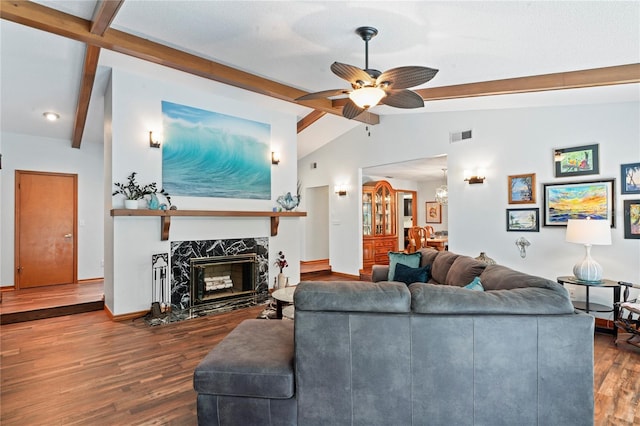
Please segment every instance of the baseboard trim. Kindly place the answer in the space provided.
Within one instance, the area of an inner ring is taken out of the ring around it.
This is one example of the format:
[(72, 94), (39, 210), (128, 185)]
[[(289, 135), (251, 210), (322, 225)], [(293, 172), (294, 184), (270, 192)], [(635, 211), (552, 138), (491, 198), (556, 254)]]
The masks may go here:
[(120, 322), (124, 321), (133, 320), (143, 317), (149, 313), (149, 310), (145, 311), (135, 312), (125, 314), (115, 315), (111, 312), (106, 303), (104, 306), (104, 310), (107, 315), (109, 319), (115, 322)]
[(0, 292), (4, 292), (15, 291), (15, 285), (10, 285), (8, 286), (4, 286), (0, 287)]
[(309, 266), (312, 265), (329, 265), (329, 259), (316, 259), (318, 260), (302, 261), (300, 262), (302, 266), (303, 265)]
[(79, 284), (84, 284), (95, 283), (104, 281), (104, 278), (97, 277), (99, 278), (91, 278), (79, 280), (77, 280), (78, 285)]

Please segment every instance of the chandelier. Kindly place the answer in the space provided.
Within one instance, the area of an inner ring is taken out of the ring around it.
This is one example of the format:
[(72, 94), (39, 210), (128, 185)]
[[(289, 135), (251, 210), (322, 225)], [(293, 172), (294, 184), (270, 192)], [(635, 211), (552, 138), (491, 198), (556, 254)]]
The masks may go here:
[(435, 197), (436, 201), (442, 205), (447, 205), (448, 203), (448, 188), (446, 182), (446, 168), (443, 168), (444, 178), (444, 184), (437, 188), (436, 191)]

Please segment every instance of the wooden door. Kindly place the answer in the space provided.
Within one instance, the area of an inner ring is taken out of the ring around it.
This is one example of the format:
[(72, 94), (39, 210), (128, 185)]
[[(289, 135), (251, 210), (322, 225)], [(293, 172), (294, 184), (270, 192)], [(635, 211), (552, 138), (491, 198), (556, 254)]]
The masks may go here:
[(77, 175), (16, 170), (15, 205), (15, 280), (16, 288), (28, 288), (50, 285), (76, 283), (77, 277)]

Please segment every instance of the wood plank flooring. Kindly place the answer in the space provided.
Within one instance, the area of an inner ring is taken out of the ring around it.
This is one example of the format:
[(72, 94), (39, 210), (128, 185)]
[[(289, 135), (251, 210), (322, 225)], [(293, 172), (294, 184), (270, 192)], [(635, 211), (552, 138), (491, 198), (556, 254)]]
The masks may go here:
[[(149, 327), (141, 319), (124, 322), (112, 322), (103, 311), (85, 313), (0, 326), (0, 421), (1, 425), (196, 425), (196, 394), (192, 387), (192, 374), (195, 367), (208, 352), (242, 320), (256, 317), (264, 307), (257, 306), (227, 313), (156, 327)], [(640, 425), (640, 349), (622, 343), (615, 347), (611, 335), (597, 334), (595, 338), (595, 425)], [(344, 278), (333, 275), (314, 279), (339, 280)]]

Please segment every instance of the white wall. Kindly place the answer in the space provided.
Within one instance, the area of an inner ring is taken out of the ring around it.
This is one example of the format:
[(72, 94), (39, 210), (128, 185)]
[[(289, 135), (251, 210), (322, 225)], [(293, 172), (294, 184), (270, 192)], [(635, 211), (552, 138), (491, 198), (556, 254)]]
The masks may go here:
[[(539, 233), (506, 232), (507, 176), (513, 174), (536, 173), (538, 189), (537, 207), (543, 208), (541, 183), (572, 181), (612, 177), (616, 179), (615, 210), (616, 228), (612, 229), (613, 246), (596, 246), (591, 253), (603, 266), (607, 278), (640, 283), (640, 241), (623, 239), (622, 200), (635, 197), (620, 195), (620, 164), (640, 161), (640, 109), (638, 103), (614, 104), (437, 113), (385, 116), (368, 138), (361, 125), (299, 161), (300, 178), (306, 186), (317, 186), (346, 178), (354, 185), (359, 185), (359, 168), (445, 154), (448, 158), (449, 205), (448, 209), (449, 247), (454, 252), (476, 256), (483, 250), (501, 264), (526, 272), (553, 279), (561, 275), (570, 275), (573, 264), (583, 256), (584, 247), (564, 242), (564, 227), (542, 227)], [(341, 209), (333, 211), (332, 221), (342, 223), (341, 232), (331, 234), (330, 258), (335, 271), (354, 274), (361, 266), (360, 196), (349, 198)], [(554, 177), (552, 152), (554, 148), (578, 146), (591, 143), (600, 143), (600, 175), (574, 179)], [(470, 185), (463, 180), (463, 169), (483, 167), (487, 175), (484, 185)], [(449, 144), (449, 132), (462, 128), (474, 128), (474, 141)], [(521, 259), (514, 241), (523, 235), (532, 242), (525, 259)], [(601, 289), (591, 293), (595, 302), (610, 303), (611, 291)], [(314, 161), (319, 166), (312, 170), (307, 166)]]
[[(102, 214), (104, 205), (101, 188), (102, 176), (103, 149), (101, 141), (84, 139), (80, 149), (71, 148), (71, 140), (44, 138), (6, 132), (2, 134), (2, 178), (1, 211), (1, 261), (2, 267), (1, 286), (14, 286), (14, 254), (15, 232), (14, 226), (15, 214), (15, 170), (23, 170), (78, 174), (78, 280), (100, 278), (104, 275), (101, 263), (103, 256), (103, 227)], [(46, 200), (43, 200), (43, 208), (46, 208)]]
[[(267, 109), (220, 94), (224, 86), (214, 82), (184, 75), (158, 66), (151, 67), (151, 72), (138, 74), (124, 67), (112, 69), (111, 92), (111, 183), (123, 182), (132, 171), (138, 172), (138, 181), (143, 184), (155, 182), (162, 186), (162, 150), (148, 147), (148, 130), (158, 132), (162, 127), (161, 101), (167, 101), (270, 124), (272, 148), (281, 152), (282, 161), (276, 166), (272, 166), (272, 200), (259, 200), (172, 196), (170, 201), (181, 210), (230, 210), (271, 211), (276, 204), (274, 199), (288, 191), (295, 193), (297, 177), (296, 150), (296, 115)], [(105, 272), (105, 293), (113, 295), (104, 299), (112, 314), (119, 315), (148, 310), (151, 303), (151, 254), (170, 252), (170, 241), (228, 238), (270, 237), (270, 219), (266, 218), (172, 217), (169, 241), (160, 241), (160, 219), (156, 217), (109, 217), (106, 229), (113, 229), (111, 238), (106, 238), (105, 261), (112, 269), (113, 276)], [(292, 282), (299, 282), (300, 241), (302, 229), (300, 223), (304, 219), (283, 216), (280, 220), (278, 235), (269, 239), (270, 259), (275, 259), (279, 250), (285, 253), (289, 266), (284, 272)], [(270, 262), (270, 286), (279, 270)], [(123, 204), (121, 195), (112, 198), (113, 206), (117, 208)]]

